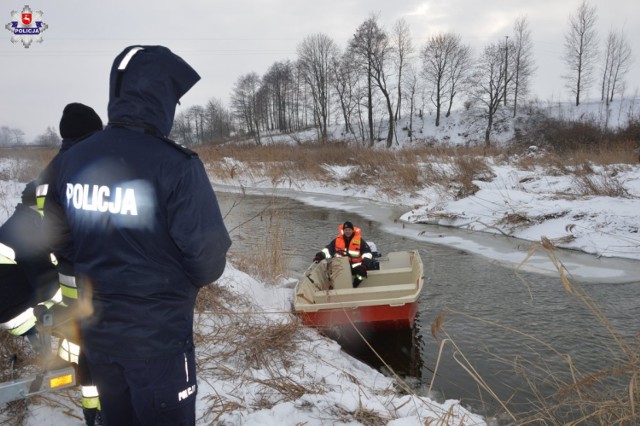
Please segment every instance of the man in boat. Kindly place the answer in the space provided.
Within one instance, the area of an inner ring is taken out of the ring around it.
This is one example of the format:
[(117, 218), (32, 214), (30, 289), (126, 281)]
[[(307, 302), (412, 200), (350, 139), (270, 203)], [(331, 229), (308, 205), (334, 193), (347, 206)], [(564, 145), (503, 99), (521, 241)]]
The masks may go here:
[(361, 229), (353, 225), (349, 220), (338, 226), (338, 236), (319, 252), (315, 255), (314, 260), (316, 262), (333, 257), (347, 256), (350, 262), (353, 279), (353, 287), (356, 289), (367, 276), (367, 267), (373, 263), (373, 255), (368, 244), (361, 236)]

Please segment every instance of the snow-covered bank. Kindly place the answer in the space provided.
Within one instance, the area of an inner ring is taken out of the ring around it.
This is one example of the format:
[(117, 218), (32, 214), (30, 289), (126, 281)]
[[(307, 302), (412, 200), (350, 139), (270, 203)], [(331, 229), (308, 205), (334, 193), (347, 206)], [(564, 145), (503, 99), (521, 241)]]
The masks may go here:
[[(529, 170), (519, 169), (512, 165), (490, 162), (493, 178), (488, 181), (473, 181), (480, 189), (469, 197), (457, 199), (449, 192), (436, 186), (427, 187), (415, 193), (392, 197), (373, 186), (359, 186), (340, 184), (340, 176), (349, 174), (349, 168), (326, 166), (336, 178), (334, 184), (298, 178), (293, 186), (290, 182), (277, 183), (247, 170), (242, 164), (234, 164), (234, 179), (214, 179), (217, 190), (291, 197), (308, 204), (352, 212), (380, 223), (389, 232), (413, 239), (451, 246), (516, 267), (527, 257), (523, 269), (557, 275), (556, 267), (543, 250), (537, 250), (531, 257), (529, 250), (546, 237), (559, 248), (569, 249), (561, 252), (560, 258), (569, 272), (580, 279), (613, 282), (640, 281), (640, 225), (637, 220), (640, 209), (640, 165), (619, 165), (614, 172), (594, 168), (593, 184), (615, 184), (601, 179), (610, 179), (624, 191), (625, 197), (613, 197), (581, 195), (575, 176), (554, 174), (541, 167)], [(440, 226), (427, 228), (419, 225), (424, 223)]]
[[(292, 297), (291, 282), (284, 282), (275, 286), (262, 283), (229, 265), (217, 284), (227, 296), (217, 310), (200, 314), (196, 326), (199, 378), (198, 403), (198, 424), (251, 425), (352, 425), (383, 422), (395, 426), (410, 426), (419, 424), (486, 425), (484, 418), (466, 411), (455, 399), (437, 403), (425, 397), (400, 391), (396, 382), (343, 352), (338, 344), (311, 329), (295, 326), (288, 329), (286, 348), (271, 344), (272, 332), (291, 323), (290, 306)], [(81, 425), (80, 395), (77, 388), (30, 401), (24, 424), (28, 426)], [(10, 419), (5, 414), (0, 415), (0, 422)], [(255, 334), (238, 332), (255, 329)]]
[[(269, 360), (263, 364), (255, 361), (253, 356), (247, 356), (251, 346), (261, 346), (248, 335), (236, 340), (244, 342), (237, 348), (230, 350), (219, 345), (208, 352), (216, 363), (202, 368), (199, 407), (204, 424), (215, 419), (222, 424), (262, 425), (333, 424), (367, 424), (367, 418), (391, 425), (410, 425), (436, 423), (439, 418), (445, 424), (478, 425), (486, 424), (481, 417), (470, 413), (452, 399), (440, 404), (416, 395), (399, 394), (395, 382), (341, 351), (339, 344), (307, 328), (298, 328), (286, 348), (268, 347), (265, 351)], [(291, 281), (275, 286), (266, 286), (230, 266), (218, 284), (229, 290), (247, 302), (238, 311), (239, 305), (229, 306), (234, 312), (230, 315), (213, 315), (199, 331), (214, 333), (231, 323), (261, 330), (263, 335), (291, 320), (289, 313), (292, 298)], [(286, 400), (286, 395), (277, 389), (282, 382), (299, 393), (295, 399)], [(217, 407), (238, 406), (226, 412), (207, 411), (213, 396)]]

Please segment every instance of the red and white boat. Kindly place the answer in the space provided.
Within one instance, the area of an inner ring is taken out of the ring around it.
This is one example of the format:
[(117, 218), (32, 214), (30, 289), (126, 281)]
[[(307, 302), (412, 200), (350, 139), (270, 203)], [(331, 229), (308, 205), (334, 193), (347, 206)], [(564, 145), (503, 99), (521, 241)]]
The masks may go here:
[(323, 329), (330, 329), (347, 325), (355, 325), (362, 329), (381, 330), (403, 328), (413, 328), (418, 306), (418, 300), (424, 284), (423, 263), (417, 250), (395, 252), (376, 258), (379, 269), (367, 271), (368, 275), (357, 288), (353, 288), (349, 263), (347, 257), (337, 257), (315, 263), (310, 266), (295, 287), (294, 310), (307, 325)]

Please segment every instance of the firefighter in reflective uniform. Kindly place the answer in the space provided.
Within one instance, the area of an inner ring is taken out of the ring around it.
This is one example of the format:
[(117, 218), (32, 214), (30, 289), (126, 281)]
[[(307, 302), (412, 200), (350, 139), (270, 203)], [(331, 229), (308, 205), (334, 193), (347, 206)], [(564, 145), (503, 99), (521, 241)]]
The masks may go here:
[(349, 258), (353, 280), (353, 287), (356, 289), (367, 276), (367, 267), (372, 264), (373, 256), (370, 248), (366, 241), (361, 237), (361, 228), (355, 227), (349, 220), (338, 226), (338, 236), (333, 240), (323, 249), (315, 255), (314, 260), (316, 262), (333, 257), (345, 256)]
[[(11, 216), (0, 228), (0, 291), (11, 296), (3, 298), (0, 304), (0, 329), (6, 329), (11, 335), (28, 337), (37, 354), (45, 348), (41, 347), (35, 325), (45, 311), (51, 309), (54, 314), (54, 322), (63, 324), (54, 331), (63, 336), (57, 353), (61, 358), (78, 365), (78, 376), (81, 386), (83, 411), (86, 424), (90, 426), (101, 425), (98, 394), (77, 344), (77, 334), (72, 317), (78, 313), (77, 292), (72, 265), (64, 260), (55, 261), (43, 236), (42, 213), (48, 186), (47, 182), (54, 159), (37, 180), (28, 184), (22, 194), (22, 199)], [(60, 123), (60, 133), (63, 139), (58, 156), (94, 132), (102, 129), (102, 121), (92, 108), (73, 102), (65, 107)]]
[[(4, 295), (0, 304), (0, 329), (5, 330), (15, 336), (24, 336), (28, 338), (37, 354), (42, 350), (38, 343), (35, 325), (36, 321), (33, 305), (46, 294), (50, 297), (55, 285), (55, 276), (49, 273), (49, 279), (48, 288), (38, 288), (31, 283), (28, 277), (24, 272), (24, 266), (17, 263), (15, 250), (8, 245), (0, 242), (0, 287)], [(57, 291), (48, 303), (54, 303), (61, 300), (61, 294)], [(53, 272), (53, 265), (49, 271)]]
[[(70, 307), (74, 303), (69, 296), (73, 291), (74, 277), (60, 275), (60, 287), (51, 298), (38, 304), (34, 307), (29, 307), (9, 319), (5, 313), (16, 309), (9, 305), (8, 300), (22, 300), (18, 298), (3, 298), (3, 305), (10, 308), (4, 310), (1, 318), (0, 329), (5, 329), (11, 334), (17, 336), (27, 336), (37, 354), (46, 349), (41, 347), (36, 328), (37, 319), (45, 312), (50, 310), (54, 313), (54, 317), (64, 317), (71, 318)], [(67, 337), (63, 337), (58, 350), (58, 355), (64, 360), (77, 365), (82, 396), (81, 403), (86, 424), (90, 426), (96, 426), (101, 425), (97, 388), (91, 383), (91, 377), (78, 345), (69, 341)], [(21, 293), (21, 288), (30, 286), (16, 259), (15, 251), (6, 244), (0, 243), (0, 268), (3, 287), (8, 285), (17, 290), (10, 294), (14, 296)], [(70, 327), (62, 327), (56, 328), (56, 333), (63, 336), (68, 336), (75, 333), (67, 331), (59, 332), (60, 329), (73, 330), (73, 324), (66, 320), (62, 319), (62, 323), (69, 322)], [(56, 270), (51, 262), (49, 272)], [(54, 279), (49, 285), (56, 284)]]
[(35, 181), (26, 186), (22, 194), (22, 199), (10, 217), (0, 227), (0, 295), (0, 329), (7, 330), (11, 335), (28, 337), (37, 354), (41, 351), (35, 330), (36, 319), (33, 313), (33, 307), (39, 303), (52, 299), (52, 303), (60, 300), (60, 295), (54, 298), (58, 288), (55, 268), (51, 261), (48, 248), (42, 238), (42, 216), (37, 212), (35, 197)]
[[(58, 354), (63, 360), (76, 364), (82, 396), (81, 401), (86, 424), (90, 426), (97, 426), (102, 424), (97, 387), (93, 383), (84, 355), (81, 351), (79, 345), (80, 341), (77, 322), (78, 318), (89, 313), (85, 304), (78, 301), (78, 292), (72, 263), (63, 258), (58, 258), (57, 263), (58, 279), (62, 303), (57, 305), (41, 305), (36, 308), (36, 315), (39, 319), (48, 309), (52, 310), (57, 333), (63, 335), (58, 350)], [(93, 109), (80, 103), (70, 103), (64, 108), (59, 127), (60, 134), (63, 139), (60, 151), (38, 178), (38, 184), (36, 190), (36, 200), (39, 211), (43, 214), (45, 201), (51, 177), (57, 161), (61, 155), (89, 136), (103, 128), (101, 119)]]

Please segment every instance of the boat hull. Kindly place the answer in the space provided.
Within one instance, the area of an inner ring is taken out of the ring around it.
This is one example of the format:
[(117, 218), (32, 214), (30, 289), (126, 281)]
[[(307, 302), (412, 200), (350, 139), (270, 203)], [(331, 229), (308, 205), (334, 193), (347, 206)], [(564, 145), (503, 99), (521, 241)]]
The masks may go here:
[(366, 306), (348, 308), (328, 309), (312, 312), (308, 311), (298, 312), (305, 325), (318, 328), (329, 329), (355, 324), (359, 328), (365, 328), (375, 330), (381, 330), (413, 328), (418, 307), (417, 301), (399, 306), (382, 305)]

